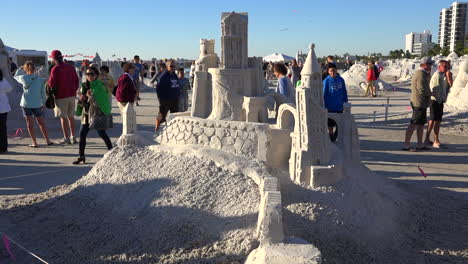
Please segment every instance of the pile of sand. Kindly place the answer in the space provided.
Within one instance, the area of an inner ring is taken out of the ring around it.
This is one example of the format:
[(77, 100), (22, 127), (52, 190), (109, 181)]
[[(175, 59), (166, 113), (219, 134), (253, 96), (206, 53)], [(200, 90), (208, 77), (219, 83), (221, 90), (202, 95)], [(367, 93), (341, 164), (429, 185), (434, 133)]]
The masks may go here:
[(461, 111), (464, 112), (468, 111), (468, 81), (465, 87), (452, 87), (449, 94), (447, 102), (447, 104), (452, 106)]
[[(345, 81), (348, 93), (351, 94), (363, 94), (365, 91), (367, 83), (367, 66), (363, 64), (355, 64), (347, 71), (341, 75)], [(392, 90), (393, 86), (379, 79), (376, 83), (378, 90)]]
[[(1, 197), (0, 204), (2, 208), (0, 216), (3, 231), (8, 233), (16, 240), (51, 263), (240, 263), (244, 261), (248, 253), (259, 245), (254, 238), (260, 197), (258, 187), (252, 179), (241, 173), (218, 167), (213, 161), (188, 155), (174, 155), (154, 147), (149, 148), (137, 148), (115, 149), (98, 162), (88, 174), (72, 185), (56, 187), (44, 193), (17, 197)], [(26, 259), (25, 263), (32, 263), (32, 259), (16, 250), (20, 259)]]
[(447, 104), (459, 110), (463, 111), (467, 111), (468, 109), (468, 59), (464, 59), (460, 64), (459, 71), (457, 75), (454, 79), (454, 84), (451, 88), (447, 100)]
[(405, 81), (410, 80), (414, 71), (419, 68), (419, 63), (412, 59), (401, 59), (399, 60), (391, 60), (383, 61), (383, 65), (384, 69), (380, 76), (383, 78), (392, 79), (396, 81)]
[(366, 166), (347, 164), (345, 168), (346, 179), (332, 187), (314, 189), (307, 186), (299, 186), (286, 181), (282, 181), (283, 207), (283, 216), (286, 235), (300, 237), (312, 243), (321, 251), (324, 263), (466, 263), (468, 256), (467, 240), (468, 234), (465, 222), (468, 216), (468, 208), (462, 202), (437, 190), (432, 191), (427, 197), (427, 190), (423, 191), (426, 195), (410, 193), (399, 187), (394, 182), (374, 174)]

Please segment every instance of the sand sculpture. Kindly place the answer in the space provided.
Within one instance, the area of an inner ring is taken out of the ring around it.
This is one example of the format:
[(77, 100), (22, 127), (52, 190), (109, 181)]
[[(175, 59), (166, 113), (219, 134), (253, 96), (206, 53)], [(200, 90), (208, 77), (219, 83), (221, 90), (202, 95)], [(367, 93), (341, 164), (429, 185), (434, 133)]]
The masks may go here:
[[(201, 56), (196, 62), (195, 84), (191, 116), (186, 113), (176, 115), (166, 126), (158, 137), (158, 141), (163, 145), (167, 144), (204, 146), (264, 162), (268, 167), (284, 170), (292, 181), (316, 187), (333, 184), (340, 181), (344, 176), (343, 164), (360, 163), (359, 142), (356, 125), (350, 111), (350, 104), (345, 104), (343, 113), (330, 114), (324, 107), (321, 76), (321, 69), (316, 57), (313, 43), (310, 47), (301, 73), (303, 80), (301, 86), (297, 87), (296, 98), (297, 105), (291, 104), (284, 104), (279, 107), (276, 123), (268, 123), (266, 112), (268, 95), (265, 91), (264, 82), (259, 58), (247, 58), (247, 13), (232, 13), (222, 13), (221, 19), (222, 33), (221, 60), (217, 68), (218, 59), (214, 51), (214, 40), (201, 39)], [(270, 177), (260, 179), (261, 198), (257, 234), (261, 247), (253, 252), (246, 263), (269, 263), (270, 256), (283, 257), (281, 263), (299, 263), (294, 261), (301, 250), (315, 263), (320, 262), (320, 253), (313, 245), (307, 244), (301, 245), (302, 249), (296, 244), (288, 244), (289, 238), (285, 237), (282, 230), (281, 196), (277, 179)], [(327, 121), (330, 117), (337, 123), (337, 140), (332, 143), (329, 136)], [(211, 97), (211, 106), (207, 100)]]
[[(239, 13), (231, 12), (229, 13), (222, 13), (221, 20), (221, 58), (218, 68), (216, 57), (214, 53), (214, 40), (208, 40), (202, 39), (200, 48), (201, 52), (200, 57), (196, 62), (195, 71), (194, 90), (192, 116), (207, 118), (213, 120), (246, 121), (246, 111), (252, 115), (253, 110), (243, 109), (243, 106), (248, 106), (252, 104), (244, 104), (244, 97), (261, 97), (265, 95), (263, 74), (262, 67), (262, 58), (248, 58), (248, 18), (247, 13)], [(256, 103), (267, 101), (259, 99)]]
[(303, 64), (305, 62), (307, 55), (305, 52), (304, 54), (302, 50), (298, 50), (296, 54), (296, 59), (297, 63), (299, 63)]
[(212, 79), (211, 75), (208, 71), (209, 68), (213, 68), (218, 67), (219, 63), (219, 59), (214, 52), (215, 39), (200, 39), (200, 54), (199, 58), (195, 62), (194, 71), (194, 77), (193, 92), (192, 97), (193, 99), (191, 111), (191, 115), (197, 117), (205, 118), (209, 116), (211, 109), (212, 91), (211, 87), (212, 83)]
[(16, 81), (13, 77), (10, 72), (10, 66), (9, 55), (7, 49), (0, 38), (0, 70), (2, 71), (4, 79), (10, 83), (13, 88), (11, 92), (7, 93), (8, 99), (12, 110), (10, 112), (7, 119), (14, 120), (22, 120), (24, 119), (20, 105), (21, 98), (23, 93), (22, 85)]
[(447, 104), (455, 107), (461, 110), (468, 110), (468, 89), (466, 88), (468, 85), (468, 59), (464, 57), (464, 59), (460, 64), (459, 70), (457, 75), (454, 81), (453, 87), (451, 87), (447, 100)]
[[(216, 62), (216, 56), (213, 52), (214, 40), (201, 40), (201, 54), (196, 63), (197, 71), (195, 81), (197, 88), (206, 91), (210, 91), (208, 79), (212, 77), (212, 105), (211, 114), (207, 116), (207, 108), (203, 109), (204, 119), (197, 112), (192, 110), (192, 116), (178, 115), (170, 121), (159, 137), (161, 143), (189, 144), (202, 145), (240, 155), (252, 157), (265, 162), (272, 167), (288, 170), (292, 180), (314, 186), (332, 184), (342, 178), (341, 162), (345, 159), (359, 161), (359, 143), (356, 126), (348, 103), (342, 114), (329, 114), (324, 107), (322, 90), (321, 69), (317, 61), (313, 45), (311, 45), (302, 71), (303, 81), (296, 94), (297, 106), (290, 104), (283, 104), (279, 109), (276, 124), (266, 123), (266, 101), (263, 76), (259, 74), (260, 65), (252, 64), (257, 58), (247, 58), (247, 13), (222, 13), (222, 42), (225, 46), (222, 50), (220, 68), (211, 68)], [(333, 119), (337, 124), (338, 139), (333, 144), (328, 137), (327, 118)], [(194, 96), (192, 106), (206, 106), (206, 99)], [(201, 80), (201, 74), (209, 78)]]
[(99, 64), (97, 65), (102, 66), (102, 60), (99, 54), (98, 55), (97, 51), (92, 61), (94, 63)]
[(11, 87), (21, 87), (19, 83), (11, 76), (10, 72), (10, 68), (9, 55), (4, 44), (2, 40), (0, 38), (0, 69), (3, 73), (3, 77), (13, 86)]
[(110, 73), (116, 84), (121, 75), (123, 74), (123, 69), (122, 71), (121, 63), (118, 61), (111, 61), (107, 60), (107, 61), (102, 62), (102, 64), (108, 66), (110, 71)]

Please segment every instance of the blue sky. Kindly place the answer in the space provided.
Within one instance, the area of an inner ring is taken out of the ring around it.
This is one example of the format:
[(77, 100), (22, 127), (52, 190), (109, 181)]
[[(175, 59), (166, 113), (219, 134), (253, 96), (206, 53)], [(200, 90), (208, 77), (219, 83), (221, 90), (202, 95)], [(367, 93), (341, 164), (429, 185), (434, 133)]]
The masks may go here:
[(297, 50), (302, 49), (305, 53), (310, 42), (315, 42), (318, 55), (341, 54), (347, 52), (353, 54), (366, 54), (370, 52), (380, 52), (386, 54), (391, 50), (404, 48), (404, 35), (412, 31), (419, 32), (429, 28), (433, 33), (433, 41), (437, 42), (439, 11), (445, 7), (449, 7), (453, 1), (443, 0), (396, 0), (388, 1), (372, 0), (293, 0), (287, 1), (269, 0), (242, 0), (218, 1), (208, 0), (186, 1), (136, 0), (132, 1), (84, 0), (77, 1), (37, 0), (23, 0), (19, 1), (1, 1), (2, 9), (2, 25), (0, 29), (0, 37), (7, 46), (22, 49), (52, 50), (59, 49), (65, 54), (81, 53), (91, 55), (97, 51), (104, 58), (109, 58), (113, 55), (130, 58), (137, 53), (144, 59), (177, 57), (197, 58), (199, 53), (199, 38), (214, 38), (216, 42), (216, 50), (219, 54), (220, 34), (220, 12), (237, 11), (249, 12), (249, 56), (262, 56), (275, 52), (279, 52), (294, 56)]

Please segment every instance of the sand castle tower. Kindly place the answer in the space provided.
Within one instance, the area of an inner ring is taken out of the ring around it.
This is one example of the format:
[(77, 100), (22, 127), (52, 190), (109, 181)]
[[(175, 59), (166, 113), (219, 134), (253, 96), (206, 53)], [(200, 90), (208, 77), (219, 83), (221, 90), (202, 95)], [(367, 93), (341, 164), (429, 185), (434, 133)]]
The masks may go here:
[(223, 12), (221, 18), (221, 62), (219, 68), (212, 68), (208, 70), (212, 77), (212, 110), (208, 119), (221, 120), (241, 121), (243, 118), (243, 105), (244, 97), (256, 97), (264, 95), (264, 87), (263, 72), (261, 68), (262, 62), (262, 58), (248, 58), (248, 15), (244, 12), (239, 13), (233, 12)]
[(195, 62), (195, 71), (194, 76), (193, 91), (191, 112), (191, 116), (203, 118), (206, 118), (210, 115), (212, 107), (212, 79), (211, 75), (208, 71), (209, 68), (217, 68), (219, 64), (219, 60), (218, 56), (214, 52), (215, 43), (215, 39), (200, 39), (200, 53), (199, 57)]
[(221, 41), (221, 63), (220, 68), (225, 69), (225, 68), (232, 69), (244, 69), (248, 67), (248, 16), (246, 12), (237, 13), (233, 12), (229, 13), (223, 12), (221, 20), (221, 30), (222, 34)]
[(328, 147), (330, 142), (327, 125), (327, 111), (324, 104), (321, 75), (321, 68), (317, 61), (314, 49), (314, 44), (312, 44), (305, 62), (301, 73), (302, 79), (301, 85), (296, 88), (296, 101), (298, 117), (298, 128), (292, 134), (292, 151), (290, 161), (290, 175), (292, 179), (297, 182), (310, 182), (311, 176), (311, 166), (323, 166), (328, 165), (330, 157), (330, 151)]

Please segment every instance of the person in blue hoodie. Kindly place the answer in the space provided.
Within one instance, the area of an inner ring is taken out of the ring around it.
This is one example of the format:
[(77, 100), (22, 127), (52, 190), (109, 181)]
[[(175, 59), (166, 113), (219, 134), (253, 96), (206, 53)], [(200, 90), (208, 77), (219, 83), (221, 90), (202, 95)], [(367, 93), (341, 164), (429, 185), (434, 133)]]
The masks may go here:
[[(343, 113), (343, 104), (348, 102), (348, 97), (345, 82), (343, 78), (337, 74), (337, 68), (335, 64), (331, 63), (327, 65), (327, 73), (329, 74), (323, 81), (323, 92), (325, 107), (331, 113)], [(332, 139), (336, 136), (333, 130), (336, 124), (332, 119), (328, 119), (328, 126), (330, 135)]]
[(45, 80), (34, 74), (35, 67), (31, 61), (28, 61), (23, 65), (24, 75), (18, 70), (14, 78), (23, 85), (23, 93), (20, 104), (22, 108), (24, 117), (25, 117), (28, 131), (32, 140), (32, 144), (28, 146), (34, 148), (38, 147), (35, 134), (34, 123), (35, 118), (48, 146), (54, 144), (50, 141), (43, 117), (44, 106), (46, 99), (44, 83), (45, 85)]
[(156, 91), (159, 102), (159, 113), (156, 122), (155, 130), (157, 131), (162, 123), (166, 122), (166, 117), (168, 112), (174, 113), (179, 111), (178, 106), (178, 101), (180, 94), (180, 87), (179, 80), (175, 72), (175, 68), (176, 66), (175, 61), (170, 60), (166, 63), (167, 69), (160, 75), (159, 80), (156, 86)]

